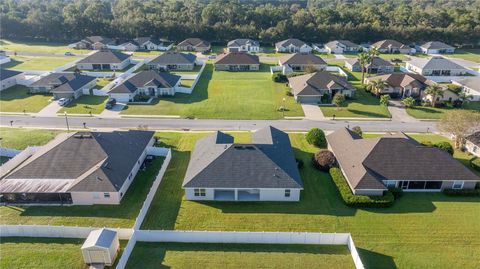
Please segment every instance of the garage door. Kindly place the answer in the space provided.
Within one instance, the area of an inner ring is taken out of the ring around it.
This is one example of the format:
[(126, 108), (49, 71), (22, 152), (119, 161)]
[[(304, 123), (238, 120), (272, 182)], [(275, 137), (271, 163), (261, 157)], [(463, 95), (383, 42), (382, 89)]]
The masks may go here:
[(301, 103), (305, 103), (309, 104), (310, 103), (315, 104), (320, 102), (320, 96), (297, 96), (297, 101)]
[(90, 250), (88, 253), (89, 253), (91, 262), (94, 263), (106, 263), (107, 261), (105, 260), (104, 253), (103, 251)]

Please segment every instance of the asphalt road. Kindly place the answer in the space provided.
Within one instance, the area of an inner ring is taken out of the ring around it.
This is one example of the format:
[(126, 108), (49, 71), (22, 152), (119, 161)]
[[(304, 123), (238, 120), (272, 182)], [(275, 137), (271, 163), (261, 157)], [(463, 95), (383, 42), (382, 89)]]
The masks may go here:
[[(255, 130), (270, 125), (285, 131), (304, 131), (314, 127), (317, 127), (327, 131), (334, 130), (344, 127), (360, 126), (363, 131), (377, 132), (388, 131), (419, 132), (432, 132), (436, 131), (436, 126), (435, 122), (423, 122), (425, 121), (413, 122), (379, 121), (353, 121), (335, 120), (321, 121), (299, 120), (227, 120), (205, 119), (169, 119), (147, 118), (121, 118), (79, 117), (68, 117), (69, 128), (82, 129), (85, 123), (87, 128), (96, 129), (129, 129), (138, 128), (154, 130), (231, 130)], [(46, 117), (15, 115), (2, 115), (0, 118), (0, 126), (51, 128), (66, 128), (66, 121), (64, 117)]]

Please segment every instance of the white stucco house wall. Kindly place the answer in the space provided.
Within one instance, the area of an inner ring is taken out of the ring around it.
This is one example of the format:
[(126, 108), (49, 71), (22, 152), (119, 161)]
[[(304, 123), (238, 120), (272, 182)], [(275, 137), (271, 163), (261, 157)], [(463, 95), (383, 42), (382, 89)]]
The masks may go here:
[(2, 69), (0, 73), (0, 91), (7, 89), (13, 86), (17, 85), (18, 80), (22, 80), (25, 79), (24, 73), (18, 71), (5, 69)]
[(288, 39), (275, 43), (275, 48), (276, 52), (287, 53), (310, 53), (314, 49), (306, 43), (298, 39), (290, 38), (292, 39)]
[(468, 95), (472, 97), (471, 101), (480, 101), (480, 77), (476, 76), (471, 76), (473, 77), (467, 77), (463, 79), (457, 80), (453, 80), (452, 83), (461, 87), (463, 92)]

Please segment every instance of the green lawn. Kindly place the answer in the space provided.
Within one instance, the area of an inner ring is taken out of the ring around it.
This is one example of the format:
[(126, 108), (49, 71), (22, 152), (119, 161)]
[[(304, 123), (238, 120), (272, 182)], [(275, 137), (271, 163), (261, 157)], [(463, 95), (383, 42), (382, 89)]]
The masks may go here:
[(182, 79), (180, 83), (182, 85), (180, 86), (187, 87), (191, 87), (193, 84), (194, 80), (192, 80)]
[(446, 55), (447, 57), (458, 58), (475, 62), (480, 63), (480, 49), (457, 49), (456, 48), (455, 53)]
[(39, 146), (44, 145), (54, 138), (54, 137), (61, 132), (56, 130), (36, 129), (12, 128), (0, 127), (1, 147), (12, 148), (22, 150), (29, 146)]
[(82, 95), (66, 106), (61, 109), (58, 113), (64, 113), (65, 111), (69, 114), (100, 114), (105, 108), (105, 104), (108, 98), (107, 96)]
[(97, 78), (97, 82), (95, 87), (96, 89), (100, 89), (104, 87), (112, 81), (114, 80), (111, 78)]
[(167, 97), (158, 99), (152, 104), (145, 105), (131, 104), (126, 107), (122, 114), (138, 115), (179, 115), (183, 117), (209, 118), (226, 119), (278, 119), (282, 118), (282, 113), (277, 110), (283, 103), (282, 99), (286, 98), (286, 109), (285, 116), (303, 116), (303, 112), (300, 105), (296, 103), (293, 97), (286, 96), (287, 87), (282, 83), (274, 83), (271, 79), (271, 75), (269, 71), (269, 65), (263, 63), (260, 72), (239, 72), (213, 71), (213, 64), (207, 64), (203, 73), (192, 94), (177, 94), (173, 97)]
[(406, 55), (404, 54), (398, 54), (400, 53), (394, 54), (390, 54), (382, 53), (378, 55), (380, 56), (379, 57), (387, 60), (396, 59), (394, 58), (399, 59), (403, 61), (407, 61), (411, 59)]
[[(136, 65), (134, 64), (130, 64), (124, 68), (120, 70), (111, 70), (107, 69), (97, 70), (81, 70), (79, 71), (90, 72), (100, 72), (111, 73), (115, 72), (117, 73), (121, 73), (125, 72), (134, 66)], [(76, 66), (70, 67), (72, 68), (67, 69), (67, 71), (74, 71), (76, 70)]]
[[(434, 119), (432, 120), (440, 119), (444, 113), (448, 111), (453, 110), (452, 108), (446, 108), (421, 106), (417, 106), (415, 107), (406, 109), (407, 113), (411, 116), (418, 119)], [(463, 109), (473, 110), (480, 111), (480, 102), (469, 102), (464, 105)]]
[(49, 104), (49, 100), (52, 99), (52, 95), (42, 94), (29, 94), (29, 90), (26, 86), (18, 85), (14, 86), (2, 91), (0, 95), (0, 112), (38, 112), (42, 109)]
[(155, 57), (163, 53), (164, 52), (158, 51), (134, 51), (133, 54), (133, 56), (140, 56)]
[(2, 68), (10, 69), (15, 70), (30, 70), (49, 71), (62, 66), (66, 64), (74, 61), (79, 59), (76, 57), (44, 57), (22, 56), (13, 56), (9, 58), (11, 58), (11, 62), (2, 65)]
[(31, 206), (27, 207), (19, 206), (0, 206), (0, 224), (33, 224), (54, 225), (77, 226), (108, 227), (132, 227), (148, 192), (163, 162), (164, 158), (157, 157), (147, 168), (145, 171), (139, 171), (132, 184), (122, 200), (120, 205), (103, 205), (81, 206)]
[(137, 242), (128, 262), (126, 268), (193, 268), (197, 266), (204, 268), (214, 269), (233, 268), (340, 268), (355, 268), (350, 254), (346, 246), (293, 245), (267, 245), (245, 244), (201, 244)]
[[(304, 184), (300, 203), (286, 203), (272, 202), (250, 203), (196, 202), (185, 200), (181, 187), (192, 148), (196, 140), (206, 134), (190, 133), (159, 133), (160, 139), (173, 149), (173, 157), (143, 225), (143, 229), (219, 230), (234, 231), (298, 231), (321, 232), (351, 232), (366, 268), (453, 268), (478, 268), (478, 260), (470, 258), (480, 256), (480, 238), (476, 235), (480, 234), (480, 198), (462, 197), (449, 197), (439, 193), (407, 193), (390, 208), (378, 209), (355, 209), (344, 206), (328, 174), (317, 171), (310, 164), (311, 157), (318, 149), (307, 144), (303, 134), (289, 134), (297, 158), (304, 160), (305, 166), (300, 171)], [(250, 136), (246, 133), (234, 133), (237, 142), (249, 142)]]
[(180, 74), (178, 75), (185, 74), (198, 74), (202, 66), (200, 65), (196, 65), (193, 70), (189, 71), (191, 70), (172, 70), (171, 73), (176, 74)]
[(66, 52), (70, 52), (74, 54), (86, 54), (92, 51), (90, 50), (78, 50), (66, 47), (68, 44), (61, 43), (43, 42), (34, 42), (18, 41), (6, 40), (2, 39), (0, 42), (0, 49), (3, 50), (15, 52), (43, 53), (54, 54), (63, 54)]

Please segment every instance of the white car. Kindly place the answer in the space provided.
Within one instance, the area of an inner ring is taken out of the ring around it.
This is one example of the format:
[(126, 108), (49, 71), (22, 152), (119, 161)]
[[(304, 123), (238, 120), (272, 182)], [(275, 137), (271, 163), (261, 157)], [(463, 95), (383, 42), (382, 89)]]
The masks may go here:
[(69, 98), (61, 98), (57, 101), (60, 106), (65, 106), (70, 103), (71, 99)]
[(67, 56), (74, 56), (74, 54), (70, 52), (65, 52), (64, 55)]

